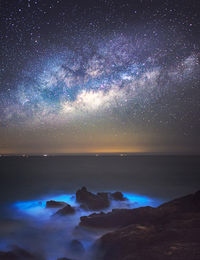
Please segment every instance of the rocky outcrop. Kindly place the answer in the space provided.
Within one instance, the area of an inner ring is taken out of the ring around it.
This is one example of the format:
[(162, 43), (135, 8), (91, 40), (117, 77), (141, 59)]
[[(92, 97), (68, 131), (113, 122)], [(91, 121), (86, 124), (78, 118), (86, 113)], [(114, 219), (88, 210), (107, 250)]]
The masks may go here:
[[(132, 220), (128, 218), (128, 221), (126, 225), (123, 219), (120, 223), (122, 227), (101, 237), (96, 243), (97, 249), (97, 253), (93, 259), (112, 260), (139, 260), (143, 259), (154, 260), (199, 260), (200, 258), (200, 192), (196, 193), (180, 198), (164, 204), (159, 207), (154, 209), (149, 207), (143, 208), (143, 216), (142, 213), (141, 208), (129, 211), (132, 212)], [(110, 219), (111, 213), (107, 213)], [(139, 214), (141, 214), (141, 218), (139, 218)]]
[(187, 196), (182, 197), (163, 204), (158, 207), (159, 209), (171, 212), (200, 212), (200, 191), (195, 192), (197, 193), (187, 195)]
[(200, 212), (200, 192), (196, 192), (196, 193), (165, 203), (158, 207), (154, 208), (148, 206), (134, 209), (114, 209), (110, 212), (106, 213), (100, 212), (102, 213), (94, 213), (88, 216), (84, 216), (80, 218), (80, 225), (98, 228), (114, 228), (126, 226), (132, 224), (152, 224), (156, 223), (163, 224), (168, 222), (172, 220), (180, 218), (183, 213)]
[[(127, 200), (123, 195), (122, 193), (118, 191), (116, 192), (111, 193), (105, 192), (100, 192), (96, 194), (93, 193), (88, 191), (86, 187), (83, 187), (77, 191), (76, 194), (76, 201), (81, 204), (79, 205), (83, 208), (87, 210), (91, 210), (96, 211), (104, 209), (109, 207), (110, 205), (110, 200), (122, 201)], [(51, 200), (46, 202), (46, 208), (62, 208), (66, 206), (68, 206), (68, 204), (62, 201), (57, 201)]]
[(123, 201), (127, 200), (123, 195), (121, 192), (117, 191), (118, 192), (111, 193), (111, 198), (117, 201)]
[(55, 213), (55, 215), (66, 216), (64, 215), (74, 214), (75, 213), (75, 209), (71, 206), (72, 205), (66, 204), (67, 205), (63, 208), (59, 210)]
[[(200, 215), (197, 216), (185, 216), (177, 222), (172, 222), (167, 225), (138, 225), (134, 224), (104, 235), (98, 242), (98, 246), (99, 252), (103, 253), (100, 259), (107, 260), (137, 260), (142, 259), (155, 260), (198, 260), (200, 255), (200, 239), (199, 235), (200, 231)], [(98, 260), (98, 257), (94, 258)]]
[(121, 227), (135, 223), (141, 223), (146, 224), (152, 222), (155, 217), (155, 209), (151, 207), (140, 207), (142, 208), (132, 209), (113, 209), (111, 212), (107, 213), (102, 212), (100, 213), (94, 213), (88, 216), (82, 216), (80, 219), (80, 225), (85, 226), (97, 228), (114, 228)]
[(66, 203), (61, 201), (57, 201), (51, 200), (49, 201), (47, 201), (46, 204), (46, 208), (60, 208), (65, 206), (66, 205), (68, 204)]
[(83, 187), (77, 191), (76, 194), (76, 201), (80, 203), (82, 208), (89, 210), (100, 210), (109, 207), (110, 203), (108, 195), (108, 193), (99, 193), (95, 194), (88, 191), (86, 187)]

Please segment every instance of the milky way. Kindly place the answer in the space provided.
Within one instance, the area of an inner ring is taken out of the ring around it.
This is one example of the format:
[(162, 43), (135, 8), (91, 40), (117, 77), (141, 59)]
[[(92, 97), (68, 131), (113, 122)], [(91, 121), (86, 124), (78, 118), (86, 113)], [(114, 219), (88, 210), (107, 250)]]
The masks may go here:
[[(70, 29), (75, 31), (67, 38), (69, 32), (66, 28), (67, 22), (59, 21), (58, 27), (63, 28), (59, 33), (54, 29), (49, 29), (57, 39), (52, 40), (49, 35), (40, 32), (40, 27), (44, 22), (42, 15), (39, 19), (37, 34), (33, 25), (24, 25), (26, 36), (29, 26), (32, 30), (31, 39), (24, 43), (23, 35), (19, 37), (21, 45), (15, 40), (20, 52), (13, 55), (15, 64), (9, 65), (10, 56), (8, 46), (5, 52), (2, 83), (1, 100), (2, 113), (0, 117), (2, 137), (6, 136), (5, 132), (15, 130), (18, 136), (17, 128), (24, 132), (25, 140), (34, 132), (38, 135), (49, 134), (50, 139), (54, 136), (66, 139), (64, 144), (73, 146), (73, 142), (69, 145), (71, 137), (78, 136), (76, 140), (83, 140), (84, 136), (98, 138), (106, 140), (111, 136), (117, 136), (110, 145), (127, 147), (127, 143), (130, 143), (129, 151), (140, 143), (143, 138), (158, 147), (182, 136), (176, 145), (180, 147), (182, 142), (184, 147), (197, 140), (197, 134), (199, 127), (199, 118), (198, 114), (199, 104), (199, 91), (200, 71), (199, 61), (200, 53), (197, 38), (191, 39), (190, 35), (194, 26), (193, 22), (196, 16), (192, 17), (190, 22), (186, 18), (187, 13), (179, 8), (179, 13), (175, 14), (176, 4), (171, 9), (169, 0), (167, 11), (160, 11), (162, 4), (154, 8), (149, 4), (152, 9), (147, 21), (137, 17), (135, 22), (126, 21), (122, 12), (120, 21), (118, 12), (121, 6), (115, 6), (115, 2), (107, 1), (111, 6), (108, 11), (108, 19), (119, 26), (113, 29), (110, 24), (107, 29), (103, 28), (106, 22), (102, 22), (100, 18), (104, 11), (102, 7), (96, 10), (98, 4), (91, 5), (97, 17), (91, 23), (89, 14), (86, 20), (90, 24), (82, 28), (81, 21), (76, 22), (71, 18), (70, 23)], [(28, 1), (29, 8), (19, 3), (17, 11), (21, 12), (31, 8), (36, 20), (38, 11), (35, 6), (41, 4), (40, 9), (46, 12), (60, 4), (65, 5), (62, 1), (42, 5), (39, 1)], [(135, 5), (127, 1), (129, 19), (131, 8), (133, 16), (142, 10), (149, 15), (148, 8), (139, 1), (141, 6)], [(15, 31), (19, 32), (19, 24), (22, 23), (22, 18), (17, 18), (13, 15)], [(60, 13), (55, 13), (56, 18), (50, 17), (48, 23), (55, 21), (56, 25)], [(79, 10), (79, 5), (74, 5), (74, 10)], [(187, 136), (192, 136), (192, 140), (188, 141)], [(10, 27), (8, 16), (6, 21)], [(158, 138), (155, 142), (155, 132)], [(4, 142), (2, 148), (7, 146)], [(159, 139), (164, 139), (160, 144)], [(24, 141), (22, 146), (27, 146)], [(13, 74), (10, 78), (9, 72)], [(91, 144), (91, 140), (87, 143)]]

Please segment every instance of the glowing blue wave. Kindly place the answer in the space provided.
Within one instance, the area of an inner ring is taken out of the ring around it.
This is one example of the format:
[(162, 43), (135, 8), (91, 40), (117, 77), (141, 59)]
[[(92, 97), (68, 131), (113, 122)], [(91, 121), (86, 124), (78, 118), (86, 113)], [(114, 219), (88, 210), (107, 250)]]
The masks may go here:
[[(35, 216), (39, 216), (44, 215), (48, 216), (52, 215), (52, 212), (54, 212), (58, 209), (49, 209), (45, 208), (46, 206), (46, 201), (50, 200), (61, 201), (65, 202), (71, 205), (71, 206), (78, 207), (78, 204), (76, 203), (75, 196), (72, 194), (61, 194), (59, 195), (54, 195), (46, 197), (44, 197), (38, 200), (16, 202), (13, 206), (20, 212), (30, 215)], [(146, 206), (150, 206), (154, 207), (159, 206), (162, 202), (161, 200), (144, 196), (138, 194), (128, 193), (123, 193), (124, 197), (128, 199), (125, 201), (112, 201), (111, 206), (105, 211), (109, 211), (113, 208), (124, 208), (122, 207), (130, 208), (134, 208)]]

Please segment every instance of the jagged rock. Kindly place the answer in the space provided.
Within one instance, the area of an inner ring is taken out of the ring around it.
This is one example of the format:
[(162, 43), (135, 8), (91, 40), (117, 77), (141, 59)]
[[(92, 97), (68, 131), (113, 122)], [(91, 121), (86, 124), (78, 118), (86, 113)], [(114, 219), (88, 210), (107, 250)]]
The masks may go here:
[(187, 196), (182, 197), (163, 204), (158, 207), (159, 208), (162, 210), (173, 212), (199, 212), (200, 210), (200, 191), (195, 192), (197, 193), (187, 195)]
[(159, 207), (149, 211), (143, 212), (145, 214), (141, 219), (133, 217), (133, 224), (129, 224), (114, 231), (106, 234), (99, 239), (96, 244), (97, 249), (97, 253), (94, 259), (109, 260), (138, 260), (142, 259), (155, 260), (196, 260), (200, 259), (200, 196), (200, 192), (180, 198), (164, 204)]
[(111, 193), (111, 198), (118, 201), (122, 201), (126, 200), (126, 199), (121, 192), (117, 191), (118, 192)]
[(110, 212), (106, 213), (103, 212), (99, 213), (94, 213), (88, 216), (82, 216), (80, 219), (80, 225), (85, 226), (99, 228), (113, 228), (120, 227), (128, 225), (135, 223), (149, 223), (154, 217), (154, 213), (155, 209), (151, 207), (140, 207), (142, 208), (132, 209), (114, 209)]
[(199, 238), (200, 227), (199, 214), (197, 219), (189, 217), (187, 220), (179, 220), (179, 225), (177, 226), (173, 222), (168, 225), (130, 225), (105, 235), (98, 241), (99, 252), (104, 252), (104, 253), (101, 259), (106, 260), (126, 260), (124, 259), (137, 260), (141, 259), (158, 260), (198, 260), (200, 255), (200, 236)]
[(110, 203), (108, 196), (108, 193), (100, 193), (94, 194), (88, 191), (86, 187), (83, 187), (77, 191), (76, 194), (76, 201), (80, 203), (83, 208), (90, 210), (100, 210), (109, 207)]
[(74, 253), (77, 254), (81, 254), (85, 252), (83, 251), (85, 251), (83, 246), (81, 242), (78, 240), (72, 240), (69, 245), (70, 250)]
[(66, 203), (61, 201), (57, 201), (51, 200), (49, 201), (47, 201), (46, 204), (46, 208), (60, 208), (65, 206), (66, 205), (68, 204)]
[(56, 215), (66, 216), (64, 215), (74, 214), (75, 213), (75, 209), (71, 206), (72, 205), (66, 204), (67, 205), (63, 208), (59, 210), (54, 214)]
[(186, 196), (163, 204), (157, 208), (153, 208), (148, 206), (134, 209), (114, 209), (110, 212), (106, 213), (100, 212), (102, 213), (95, 213), (88, 216), (82, 216), (80, 219), (80, 225), (99, 228), (112, 228), (121, 227), (132, 224), (151, 224), (158, 223), (162, 224), (171, 220), (179, 218), (181, 214), (188, 212), (200, 212), (200, 192), (197, 193)]

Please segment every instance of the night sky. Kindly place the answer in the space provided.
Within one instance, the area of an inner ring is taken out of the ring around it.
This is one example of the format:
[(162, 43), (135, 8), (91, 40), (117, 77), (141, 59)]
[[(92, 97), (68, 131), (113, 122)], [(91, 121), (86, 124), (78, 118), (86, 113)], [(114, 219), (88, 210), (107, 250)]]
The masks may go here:
[(115, 0), (84, 1), (70, 0), (0, 0), (0, 6), (1, 31), (0, 38), (1, 48), (0, 71), (0, 153), (28, 154), (85, 153), (116, 152), (179, 153), (200, 154), (200, 16), (200, 0), (168, 0), (163, 1), (149, 0)]

